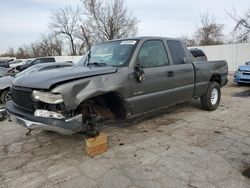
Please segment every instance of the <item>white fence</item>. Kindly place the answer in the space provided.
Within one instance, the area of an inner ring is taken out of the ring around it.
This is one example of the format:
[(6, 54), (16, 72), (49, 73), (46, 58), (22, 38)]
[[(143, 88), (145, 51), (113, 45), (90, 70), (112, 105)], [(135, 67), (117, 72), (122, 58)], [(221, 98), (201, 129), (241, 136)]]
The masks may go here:
[[(226, 60), (228, 63), (229, 71), (233, 71), (237, 70), (238, 66), (241, 65), (245, 64), (246, 61), (250, 61), (250, 43), (239, 43), (237, 44), (215, 45), (216, 46), (205, 46), (189, 47), (192, 48), (198, 48), (203, 50), (207, 56), (209, 61), (210, 60)], [(56, 61), (72, 61), (75, 63), (80, 60), (82, 56), (55, 56)]]
[(238, 66), (241, 65), (245, 64), (246, 61), (250, 61), (250, 43), (239, 43), (237, 44), (215, 45), (216, 46), (199, 46), (195, 47), (198, 48), (204, 51), (208, 58), (208, 60), (225, 60), (228, 62), (229, 70), (229, 71), (233, 71), (237, 70)]

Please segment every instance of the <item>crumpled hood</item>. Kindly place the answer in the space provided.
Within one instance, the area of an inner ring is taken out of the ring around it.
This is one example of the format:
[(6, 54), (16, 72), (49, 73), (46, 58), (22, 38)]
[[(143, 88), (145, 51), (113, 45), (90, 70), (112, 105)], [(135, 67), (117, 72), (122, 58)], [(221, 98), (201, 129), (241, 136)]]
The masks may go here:
[(241, 67), (240, 65), (238, 69), (242, 71), (250, 71), (250, 65), (241, 65)]
[(39, 72), (19, 77), (20, 78), (15, 78), (12, 82), (12, 84), (16, 86), (29, 88), (40, 89), (50, 89), (51, 86), (57, 83), (88, 77), (93, 76), (98, 76), (98, 75), (114, 73), (118, 70), (114, 67), (90, 67), (78, 66), (74, 66), (72, 67), (68, 67)]

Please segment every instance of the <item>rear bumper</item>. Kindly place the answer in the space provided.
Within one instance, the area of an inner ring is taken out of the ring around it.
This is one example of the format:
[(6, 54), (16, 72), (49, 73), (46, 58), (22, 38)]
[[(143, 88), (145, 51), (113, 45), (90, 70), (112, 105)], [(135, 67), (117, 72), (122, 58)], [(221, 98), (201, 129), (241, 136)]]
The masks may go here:
[(42, 130), (51, 131), (66, 135), (71, 135), (75, 133), (80, 132), (82, 127), (82, 122), (81, 124), (82, 119), (81, 115), (79, 115), (75, 117), (74, 118), (61, 120), (57, 119), (47, 118), (37, 117), (33, 115), (33, 114), (22, 109), (14, 105), (13, 101), (8, 101), (5, 106), (6, 110), (6, 111), (9, 115), (10, 119), (14, 122), (30, 130)]

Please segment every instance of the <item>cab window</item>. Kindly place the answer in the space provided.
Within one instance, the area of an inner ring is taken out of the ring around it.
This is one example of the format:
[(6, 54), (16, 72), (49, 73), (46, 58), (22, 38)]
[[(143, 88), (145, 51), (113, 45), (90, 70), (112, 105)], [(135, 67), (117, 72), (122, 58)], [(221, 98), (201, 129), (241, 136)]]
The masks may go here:
[(138, 55), (138, 59), (140, 64), (145, 68), (152, 67), (157, 67), (162, 66), (169, 65), (169, 60), (166, 51), (165, 47), (162, 41), (158, 40), (151, 40), (143, 43), (143, 44)]

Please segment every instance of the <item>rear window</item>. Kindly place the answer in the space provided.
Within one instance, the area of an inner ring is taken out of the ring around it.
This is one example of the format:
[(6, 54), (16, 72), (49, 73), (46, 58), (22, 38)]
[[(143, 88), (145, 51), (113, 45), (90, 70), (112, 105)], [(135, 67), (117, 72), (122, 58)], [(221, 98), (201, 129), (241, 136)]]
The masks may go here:
[(41, 64), (42, 63), (47, 62), (55, 62), (55, 59), (53, 58), (47, 58), (43, 59), (40, 59)]
[(178, 41), (168, 40), (170, 41), (167, 41), (168, 46), (173, 60), (174, 65), (175, 64), (185, 64), (185, 62), (183, 61), (186, 56), (185, 52), (181, 43)]

